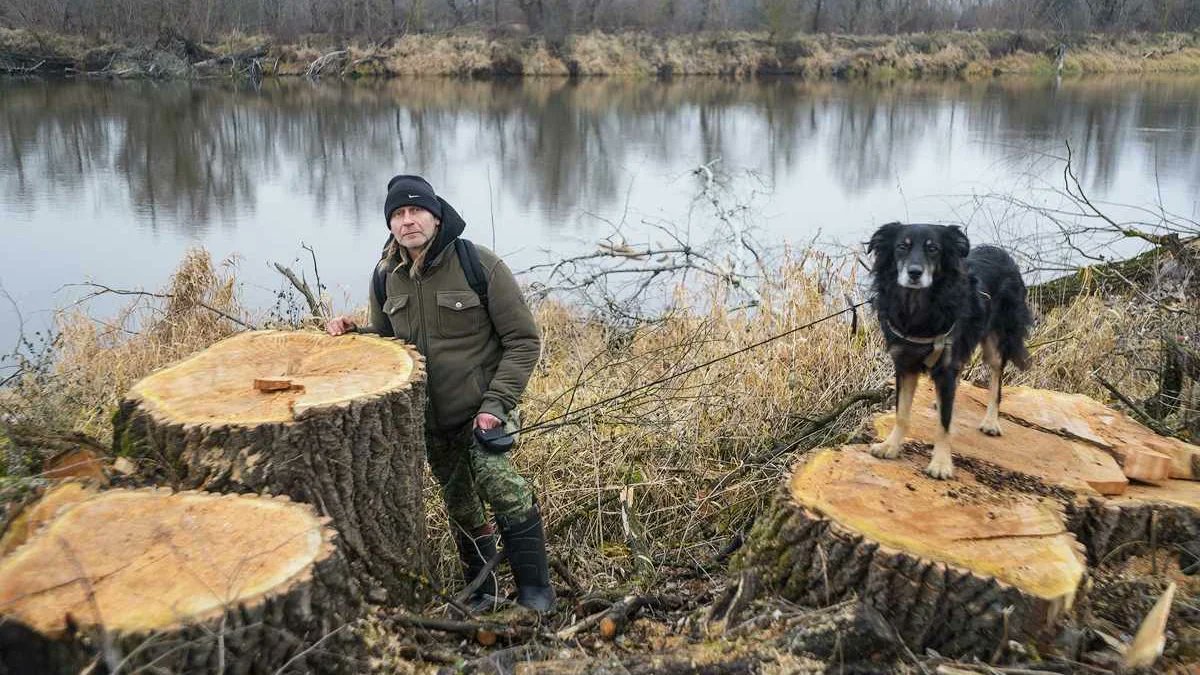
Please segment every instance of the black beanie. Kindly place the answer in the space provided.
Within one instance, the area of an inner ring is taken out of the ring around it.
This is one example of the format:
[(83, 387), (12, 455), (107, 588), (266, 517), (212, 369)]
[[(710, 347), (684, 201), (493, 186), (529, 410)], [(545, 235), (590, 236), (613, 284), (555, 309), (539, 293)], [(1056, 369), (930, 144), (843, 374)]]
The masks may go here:
[(443, 216), (441, 201), (437, 197), (430, 183), (420, 176), (410, 175), (397, 175), (388, 182), (388, 191), (384, 207), (385, 222), (390, 226), (390, 217), (393, 211), (403, 206), (415, 205), (427, 210), (440, 220)]

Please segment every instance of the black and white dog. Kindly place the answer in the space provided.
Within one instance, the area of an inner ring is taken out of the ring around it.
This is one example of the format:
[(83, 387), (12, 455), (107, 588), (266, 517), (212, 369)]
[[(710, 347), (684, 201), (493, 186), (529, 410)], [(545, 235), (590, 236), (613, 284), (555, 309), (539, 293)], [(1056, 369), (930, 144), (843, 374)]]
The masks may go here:
[(874, 305), (896, 372), (897, 404), (896, 422), (887, 439), (870, 447), (873, 456), (890, 459), (898, 456), (908, 431), (914, 393), (920, 373), (927, 371), (935, 383), (941, 426), (926, 473), (940, 479), (952, 477), (953, 469), (950, 433), (955, 393), (961, 369), (981, 343), (984, 358), (991, 371), (989, 404), (979, 429), (987, 435), (1000, 435), (998, 416), (1003, 368), (1010, 362), (1025, 370), (1030, 359), (1024, 343), (1032, 320), (1026, 301), (1026, 288), (1014, 260), (1005, 251), (993, 246), (971, 247), (967, 236), (956, 226), (890, 223), (879, 228), (869, 241), (868, 252), (874, 252), (873, 277)]

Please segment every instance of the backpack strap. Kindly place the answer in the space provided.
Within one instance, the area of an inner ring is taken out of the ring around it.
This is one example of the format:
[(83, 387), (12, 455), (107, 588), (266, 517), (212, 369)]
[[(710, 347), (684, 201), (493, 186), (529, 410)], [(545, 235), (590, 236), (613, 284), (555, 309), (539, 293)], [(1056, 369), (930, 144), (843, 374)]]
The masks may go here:
[(478, 250), (474, 243), (461, 237), (455, 239), (454, 243), (459, 260), (468, 284), (480, 299), (482, 305), (486, 312), (488, 306), (488, 283), (486, 275), (480, 260)]
[(373, 274), (372, 285), (372, 290), (374, 298), (382, 309), (386, 298), (386, 283), (390, 265), (390, 259), (385, 255), (377, 264)]

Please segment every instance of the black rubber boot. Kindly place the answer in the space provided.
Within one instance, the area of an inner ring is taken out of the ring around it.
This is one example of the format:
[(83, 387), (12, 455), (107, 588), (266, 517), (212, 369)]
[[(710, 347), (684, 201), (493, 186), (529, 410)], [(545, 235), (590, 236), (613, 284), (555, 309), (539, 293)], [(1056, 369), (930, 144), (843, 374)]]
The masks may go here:
[[(470, 585), (497, 551), (495, 528), (489, 524), (476, 531), (473, 536), (457, 530), (454, 538), (463, 567), (464, 585)], [(492, 609), (498, 604), (496, 578), (494, 572), (486, 577), (476, 591), (471, 594), (464, 603), (474, 612), (480, 612)]]
[(498, 518), (504, 548), (517, 585), (517, 603), (538, 613), (550, 612), (555, 606), (555, 594), (550, 581), (542, 517), (536, 504), (519, 523), (505, 518)]

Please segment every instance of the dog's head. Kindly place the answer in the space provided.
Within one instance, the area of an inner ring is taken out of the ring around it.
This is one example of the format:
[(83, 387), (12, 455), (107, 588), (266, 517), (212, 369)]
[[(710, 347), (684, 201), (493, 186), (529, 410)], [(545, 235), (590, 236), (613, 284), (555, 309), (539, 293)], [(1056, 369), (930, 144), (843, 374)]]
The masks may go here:
[(872, 271), (877, 280), (882, 280), (888, 275), (895, 275), (896, 285), (910, 289), (929, 288), (940, 274), (965, 272), (964, 260), (970, 249), (969, 240), (959, 227), (938, 225), (889, 223), (882, 226), (874, 233), (868, 245), (868, 252), (873, 252), (875, 256)]

